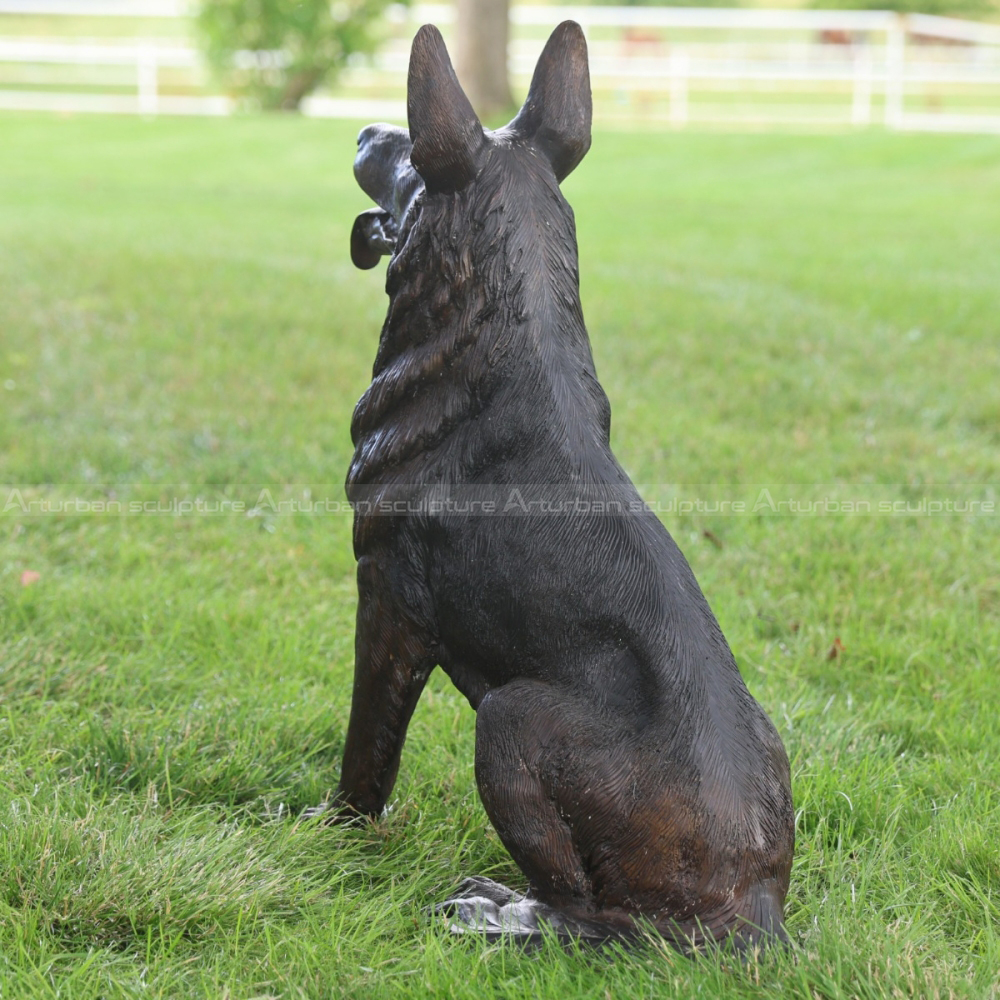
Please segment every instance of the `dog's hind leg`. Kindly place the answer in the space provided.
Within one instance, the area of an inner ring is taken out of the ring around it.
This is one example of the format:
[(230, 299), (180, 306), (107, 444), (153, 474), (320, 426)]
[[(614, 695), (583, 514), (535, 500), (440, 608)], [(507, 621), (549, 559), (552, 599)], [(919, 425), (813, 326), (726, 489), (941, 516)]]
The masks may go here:
[(521, 679), (489, 691), (477, 708), (475, 771), (481, 799), (498, 835), (530, 882), (532, 895), (543, 901), (585, 904), (591, 897), (591, 885), (574, 842), (571, 831), (541, 773), (548, 769), (552, 745), (571, 745), (572, 733), (559, 733), (562, 720), (549, 710), (550, 688), (540, 683)]
[(573, 722), (567, 699), (542, 683), (521, 679), (489, 691), (478, 706), (475, 767), (481, 799), (499, 837), (530, 882), (529, 894), (525, 897), (487, 879), (467, 879), (456, 895), (436, 908), (452, 916), (451, 929), (457, 932), (481, 932), (491, 939), (505, 937), (529, 944), (540, 940), (545, 926), (561, 936), (600, 942), (633, 934), (635, 927), (626, 917), (616, 922), (610, 914), (595, 915), (593, 889), (570, 828), (552, 792), (551, 771), (559, 769), (555, 759), (573, 745)]

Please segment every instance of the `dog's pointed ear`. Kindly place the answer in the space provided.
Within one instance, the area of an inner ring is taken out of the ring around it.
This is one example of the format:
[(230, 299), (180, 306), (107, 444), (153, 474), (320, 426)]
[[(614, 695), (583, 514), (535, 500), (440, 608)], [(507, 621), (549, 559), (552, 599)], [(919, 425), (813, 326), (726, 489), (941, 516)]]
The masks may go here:
[(481, 124), (459, 83), (440, 33), (434, 25), (424, 25), (417, 33), (412, 44), (408, 75), (407, 114), (412, 145), (411, 163), (423, 179), (429, 191), (456, 191), (468, 184), (476, 176), (478, 155), (486, 140)]
[(553, 31), (537, 63), (525, 104), (507, 128), (521, 138), (530, 141), (550, 160), (557, 178), (561, 182), (581, 161), (591, 145), (592, 103), (586, 40), (580, 25), (572, 21), (564, 21)]

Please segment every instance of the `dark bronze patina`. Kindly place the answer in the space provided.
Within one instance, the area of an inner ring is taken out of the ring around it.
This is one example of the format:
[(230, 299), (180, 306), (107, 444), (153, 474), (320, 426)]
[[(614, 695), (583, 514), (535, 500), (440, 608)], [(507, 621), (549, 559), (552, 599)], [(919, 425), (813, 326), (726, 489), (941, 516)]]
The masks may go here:
[[(483, 128), (458, 83), (438, 30), (425, 25), (413, 41), (408, 82), (408, 129), (373, 124), (360, 134), (355, 177), (379, 207), (359, 215), (351, 235), (352, 260), (362, 268), (391, 253), (386, 285), (390, 302), (369, 387), (355, 409), (348, 493), (357, 506), (354, 537), (359, 589), (354, 690), (335, 816), (380, 815), (394, 784), (408, 722), (430, 672), (440, 664), (477, 712), (475, 766), (481, 799), (500, 837), (530, 883), (525, 897), (485, 879), (470, 879), (444, 907), (456, 928), (537, 938), (541, 924), (586, 939), (622, 938), (649, 924), (681, 948), (724, 939), (737, 947), (786, 937), (782, 919), (793, 849), (793, 817), (788, 761), (777, 731), (743, 684), (731, 651), (682, 554), (658, 519), (648, 511), (609, 448), (610, 405), (597, 379), (580, 303), (574, 218), (558, 187), (590, 148), (591, 100), (585, 39), (578, 25), (566, 21), (555, 30), (540, 57), (526, 102), (514, 121), (494, 133)], [(434, 507), (428, 499), (456, 490), (494, 501), (491, 515), (474, 506)]]

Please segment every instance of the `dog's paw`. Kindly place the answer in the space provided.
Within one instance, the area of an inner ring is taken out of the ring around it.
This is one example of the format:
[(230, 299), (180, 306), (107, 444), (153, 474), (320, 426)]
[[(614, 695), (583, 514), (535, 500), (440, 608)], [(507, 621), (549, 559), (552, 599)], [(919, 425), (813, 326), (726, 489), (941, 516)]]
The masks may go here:
[(484, 898), (500, 906), (523, 899), (523, 895), (516, 892), (491, 879), (480, 876), (471, 876), (464, 879), (453, 896), (447, 901), (439, 905), (435, 909), (442, 911), (451, 904), (465, 899)]
[(455, 934), (483, 934), (489, 942), (505, 939), (528, 945), (539, 944), (543, 938), (539, 922), (540, 908), (537, 902), (488, 878), (473, 876), (465, 879), (451, 898), (431, 908), (431, 912), (445, 916), (448, 920), (448, 930)]
[(318, 820), (323, 826), (362, 824), (369, 822), (370, 817), (334, 800), (328, 800), (306, 808), (299, 814), (299, 821), (309, 821)]
[(322, 802), (312, 806), (307, 807), (300, 813), (299, 820), (312, 820), (327, 817), (331, 810), (330, 802)]

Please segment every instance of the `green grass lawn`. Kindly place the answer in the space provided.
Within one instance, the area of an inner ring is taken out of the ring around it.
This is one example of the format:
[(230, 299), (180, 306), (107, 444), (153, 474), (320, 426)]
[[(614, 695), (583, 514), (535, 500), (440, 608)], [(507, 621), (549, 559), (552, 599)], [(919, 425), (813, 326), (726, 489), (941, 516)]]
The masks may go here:
[[(348, 227), (367, 202), (351, 177), (355, 125), (283, 118), (156, 122), (0, 116), (0, 484), (0, 714), (0, 997), (334, 997), (997, 997), (1000, 986), (1000, 513), (1000, 398), (1000, 139), (855, 133), (848, 136), (596, 135), (592, 153), (564, 186), (578, 218), (584, 303), (600, 375), (613, 405), (615, 450), (684, 548), (730, 640), (750, 688), (778, 725), (792, 761), (798, 837), (787, 921), (797, 952), (741, 968), (713, 957), (688, 961), (659, 946), (599, 957), (546, 947), (538, 955), (451, 937), (423, 911), (473, 872), (524, 886), (479, 805), (472, 770), (474, 714), (443, 677), (434, 677), (415, 715), (390, 813), (366, 828), (324, 828), (296, 817), (335, 785), (349, 705), (355, 597), (349, 516), (283, 513), (281, 501), (342, 497), (352, 405), (367, 383), (384, 307), (384, 268), (361, 274), (348, 262)], [(99, 504), (160, 508), (198, 500), (241, 513), (99, 513)], [(676, 497), (744, 502), (740, 514), (670, 513)], [(975, 514), (920, 513), (945, 501), (981, 505)], [(872, 504), (869, 514), (834, 513), (828, 502)]]

